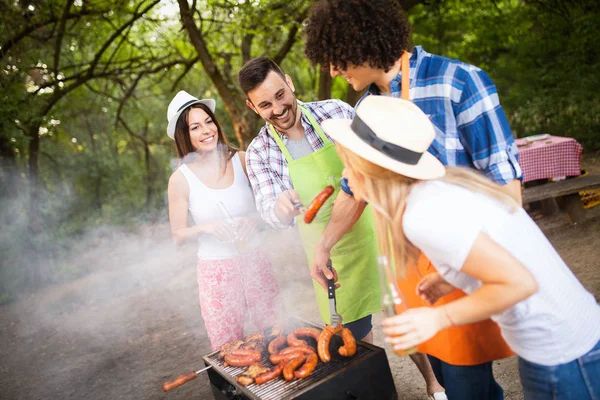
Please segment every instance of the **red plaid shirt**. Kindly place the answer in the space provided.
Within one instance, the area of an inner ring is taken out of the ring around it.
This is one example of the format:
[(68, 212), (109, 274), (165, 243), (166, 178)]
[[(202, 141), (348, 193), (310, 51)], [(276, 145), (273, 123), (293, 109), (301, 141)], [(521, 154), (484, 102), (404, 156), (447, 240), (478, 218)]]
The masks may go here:
[[(290, 226), (280, 222), (274, 212), (275, 203), (282, 192), (293, 188), (286, 160), (276, 143), (269, 133), (268, 125), (266, 123), (257, 136), (249, 145), (246, 155), (246, 160), (248, 176), (255, 198), (257, 208), (265, 221), (275, 228), (286, 228)], [(324, 101), (306, 103), (298, 102), (309, 110), (319, 124), (323, 121), (329, 119), (351, 119), (353, 111), (351, 106), (340, 100), (333, 99)], [(301, 120), (307, 139), (314, 151), (323, 147), (324, 143), (315, 131), (306, 117), (302, 114)], [(278, 132), (282, 138), (283, 142), (287, 143), (287, 135)]]

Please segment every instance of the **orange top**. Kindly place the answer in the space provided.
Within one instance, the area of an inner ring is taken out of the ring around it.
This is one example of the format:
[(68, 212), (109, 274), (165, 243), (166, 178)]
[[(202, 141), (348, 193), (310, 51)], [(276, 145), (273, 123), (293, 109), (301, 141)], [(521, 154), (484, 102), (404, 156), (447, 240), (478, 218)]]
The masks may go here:
[[(418, 346), (418, 352), (429, 354), (452, 365), (475, 365), (508, 357), (514, 354), (502, 337), (498, 325), (489, 319), (484, 321), (472, 324), (448, 328), (437, 333), (434, 337)], [(437, 272), (429, 260), (422, 253), (419, 258), (417, 268), (408, 266), (405, 280), (398, 280), (399, 287), (407, 302), (409, 308), (430, 306), (416, 294), (416, 287), (423, 276), (433, 272)], [(461, 298), (467, 295), (462, 291), (457, 289), (437, 301), (434, 306), (440, 306)]]

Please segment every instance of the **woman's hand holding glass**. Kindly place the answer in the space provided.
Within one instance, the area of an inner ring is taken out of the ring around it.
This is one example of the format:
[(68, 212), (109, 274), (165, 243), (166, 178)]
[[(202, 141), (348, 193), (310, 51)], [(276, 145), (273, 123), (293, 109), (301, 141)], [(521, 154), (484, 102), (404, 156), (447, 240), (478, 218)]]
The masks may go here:
[(426, 341), (434, 336), (437, 332), (446, 327), (447, 323), (447, 319), (442, 307), (435, 308), (425, 307), (409, 309), (401, 314), (384, 319), (382, 324), (386, 342), (391, 344), (395, 350), (406, 350), (416, 346)]
[(248, 241), (256, 234), (258, 225), (255, 217), (249, 217), (247, 218), (242, 218), (237, 221), (234, 228), (235, 232), (235, 237), (237, 240)]
[(230, 243), (234, 241), (235, 235), (234, 227), (230, 224), (224, 220), (218, 220), (207, 223), (204, 227), (204, 232), (211, 235), (215, 237), (222, 242)]

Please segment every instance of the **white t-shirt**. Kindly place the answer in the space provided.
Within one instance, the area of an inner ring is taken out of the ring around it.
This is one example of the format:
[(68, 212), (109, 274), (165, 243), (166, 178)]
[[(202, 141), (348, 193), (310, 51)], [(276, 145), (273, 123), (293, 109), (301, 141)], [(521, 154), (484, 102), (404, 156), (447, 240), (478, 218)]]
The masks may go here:
[(403, 228), (407, 239), (423, 252), (446, 281), (470, 294), (481, 286), (481, 282), (462, 272), (462, 267), (479, 233), (485, 233), (522, 263), (536, 279), (539, 289), (537, 293), (500, 314), (491, 316), (499, 325), (506, 341), (519, 356), (531, 362), (544, 365), (556, 365), (572, 361), (588, 352), (600, 339), (600, 307), (592, 295), (579, 282), (538, 227), (521, 207), (512, 214), (507, 206), (484, 194), (441, 181), (428, 181), (417, 184), (409, 195), (403, 219)]

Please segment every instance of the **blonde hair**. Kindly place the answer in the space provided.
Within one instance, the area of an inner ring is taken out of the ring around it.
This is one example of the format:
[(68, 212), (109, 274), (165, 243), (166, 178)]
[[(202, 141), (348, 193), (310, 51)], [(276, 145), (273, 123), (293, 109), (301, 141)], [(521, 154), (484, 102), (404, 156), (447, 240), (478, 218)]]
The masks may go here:
[[(380, 254), (384, 255), (395, 262), (397, 278), (405, 279), (407, 265), (411, 264), (416, 265), (420, 252), (415, 246), (406, 239), (402, 227), (402, 218), (405, 207), (405, 201), (414, 185), (420, 182), (420, 180), (407, 177), (379, 166), (357, 155), (338, 144), (338, 152), (345, 166), (351, 170), (356, 179), (351, 182), (352, 190), (359, 195), (373, 207), (375, 222)], [(520, 207), (520, 202), (514, 198), (501, 186), (491, 181), (484, 176), (471, 169), (456, 167), (446, 167), (446, 175), (438, 180), (450, 183), (473, 191), (482, 193), (507, 205), (512, 213)]]

